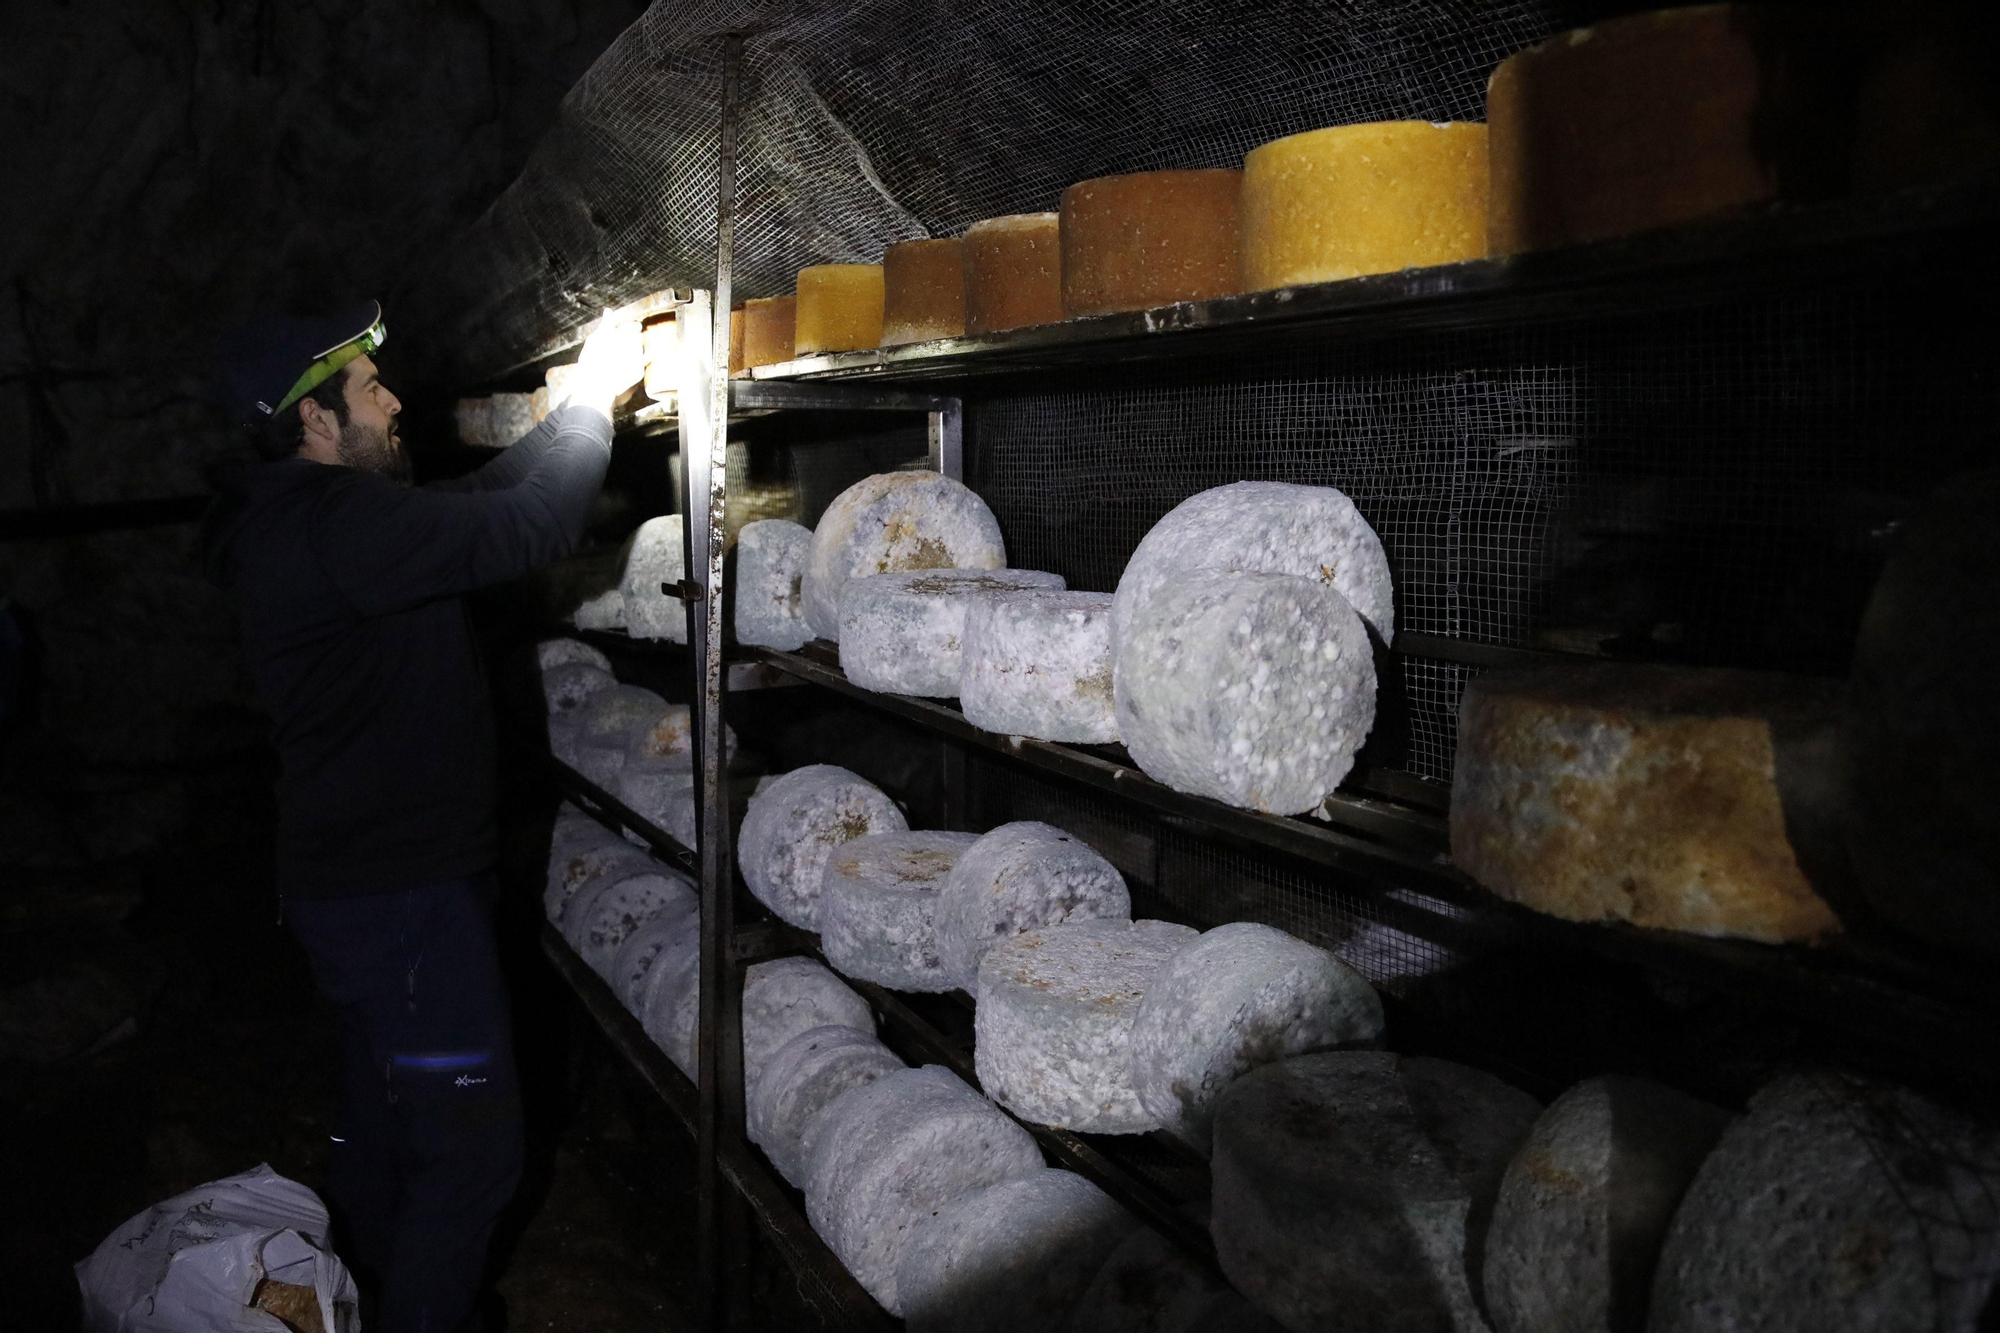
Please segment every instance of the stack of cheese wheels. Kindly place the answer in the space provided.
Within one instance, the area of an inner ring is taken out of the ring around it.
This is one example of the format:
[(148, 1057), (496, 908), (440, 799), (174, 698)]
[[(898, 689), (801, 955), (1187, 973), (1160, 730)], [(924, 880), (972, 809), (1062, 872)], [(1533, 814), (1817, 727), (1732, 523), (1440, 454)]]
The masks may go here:
[(650, 725), (669, 706), (659, 695), (642, 687), (622, 684), (594, 694), (578, 711), (573, 767), (586, 778), (602, 787), (614, 789), (632, 737), (639, 728)]
[(557, 825), (553, 837), (543, 899), (546, 919), (561, 928), (572, 899), (583, 885), (607, 871), (620, 868), (625, 873), (635, 873), (649, 867), (650, 861), (643, 853), (580, 812), (567, 812)]
[(1178, 302), (1229, 296), (1241, 290), (1241, 224), (1242, 172), (1232, 169), (1158, 171), (1086, 180), (1066, 188), (1059, 202), (1063, 311), (1071, 317), (1141, 309)]
[(941, 889), (936, 910), (937, 950), (945, 978), (954, 986), (972, 993), (976, 989), (979, 965), (996, 942), (1042, 927), (1087, 919), (1130, 919), (1130, 896), (1122, 876), (1102, 855), (1069, 833), (1043, 822), (1021, 821), (999, 826), (979, 838), (957, 861)]
[(983, 597), (968, 607), (960, 650), (959, 698), (967, 720), (988, 731), (1065, 742), (1104, 743), (1118, 740), (1112, 685), (1112, 596), (1094, 592), (1042, 591)]
[(633, 1007), (646, 1034), (689, 1079), (698, 1079), (697, 1041), (699, 1021), (700, 932), (697, 929), (669, 940), (658, 952), (637, 989), (639, 1002)]
[(559, 637), (542, 641), (536, 645), (538, 669), (545, 675), (554, 668), (573, 663), (583, 663), (608, 673), (611, 669), (610, 661), (601, 650), (575, 639)]
[(972, 224), (963, 236), (963, 271), (966, 333), (975, 334), (1057, 322), (1063, 318), (1060, 219), (1056, 212), (1004, 216)]
[(1258, 1065), (1379, 1036), (1384, 1021), (1380, 1000), (1365, 979), (1328, 953), (1267, 925), (1240, 921), (1217, 927), (1174, 954), (1150, 980), (1134, 1021), (1132, 1049), (1133, 1080), (1142, 1106), (1150, 1116), (1198, 1149), (1207, 1152), (1214, 1104), (1229, 1083)]
[(896, 1281), (909, 1333), (1010, 1333), (1058, 1329), (1109, 1254), (1138, 1223), (1127, 1211), (1091, 1182), (1069, 1171), (1044, 1169), (958, 1197), (921, 1223), (898, 1263)]
[(1137, 1133), (1157, 1128), (1159, 1122), (1142, 1107), (1132, 1080), (1132, 1023), (1149, 982), (1168, 957), (1198, 936), (1193, 929), (1166, 921), (1080, 920), (1035, 930), (994, 944), (979, 967), (975, 1024), (977, 1072), (982, 1086), (1000, 1102), (1029, 1120), (1065, 1128), (1104, 1133)]
[(490, 398), (459, 398), (454, 405), (454, 425), (459, 442), (469, 447), (480, 448), (496, 448), (493, 438), (493, 406)]
[(644, 871), (608, 882), (605, 889), (590, 899), (584, 910), (567, 913), (565, 927), (580, 958), (607, 981), (614, 976), (612, 966), (621, 946), (642, 926), (656, 917), (667, 916), (686, 922), (698, 913), (698, 900), (694, 890), (684, 877), (654, 862)]
[(747, 1133), (789, 1183), (802, 1186), (805, 1178), (804, 1137), (809, 1126), (844, 1093), (904, 1067), (903, 1062), (869, 1032), (852, 1025), (827, 1025), (806, 1030), (782, 1045), (764, 1062), (757, 1081), (746, 1084)]
[(857, 774), (834, 765), (810, 765), (773, 778), (750, 798), (738, 839), (738, 859), (744, 879), (755, 897), (789, 923), (807, 930), (819, 930), (819, 905), (827, 862), (836, 848), (859, 837), (907, 830), (907, 820), (889, 797)]
[(904, 242), (888, 246), (883, 254), (884, 313), (881, 343), (884, 347), (963, 335), (966, 330), (963, 242), (958, 237)]
[(1453, 858), (1466, 872), (1503, 897), (1570, 920), (1622, 919), (1646, 926), (1772, 942), (1812, 940), (1838, 928), (1836, 919), (1809, 883), (1787, 834), (1790, 769), (1813, 765), (1832, 747), (1840, 696), (1839, 683), (1747, 671), (1618, 664), (1568, 664), (1489, 673), (1471, 682), (1461, 701), (1450, 821)]
[(1259, 290), (1467, 260), (1485, 255), (1488, 178), (1486, 126), (1480, 123), (1401, 121), (1340, 126), (1290, 136), (1256, 148), (1245, 157), (1243, 188), (1243, 276), (1247, 289)]
[(562, 662), (543, 671), (542, 679), (547, 715), (547, 729), (551, 753), (566, 763), (574, 764), (576, 734), (579, 726), (581, 709), (596, 695), (616, 688), (618, 683), (609, 670), (586, 661)]
[(880, 264), (828, 264), (805, 268), (797, 274), (794, 346), (795, 355), (875, 348), (882, 339), (884, 320), (884, 270)]
[(1604, 1076), (1574, 1086), (1548, 1107), (1507, 1169), (1488, 1229), (1484, 1251), (1483, 1296), (1497, 1333), (1535, 1333), (1552, 1329), (1591, 1333), (1644, 1333), (1655, 1262), (1675, 1208), (1730, 1118), (1726, 1112), (1653, 1082)]
[(755, 1086), (769, 1061), (781, 1047), (804, 1032), (829, 1026), (845, 1026), (866, 1033), (873, 1033), (873, 1013), (865, 1001), (816, 960), (792, 956), (752, 965), (746, 972), (742, 998), (741, 1023), (745, 1088)]
[(833, 849), (826, 863), (818, 910), (821, 945), (829, 962), (842, 973), (900, 990), (937, 993), (953, 989), (938, 958), (935, 913), (940, 889), (963, 852), (978, 840), (975, 834), (938, 831), (909, 831), (872, 834)]
[(843, 1094), (808, 1127), (805, 1141), (807, 1219), (858, 1281), (893, 1315), (904, 1311), (895, 1274), (917, 1229), (951, 1201), (977, 1190), (1045, 1169), (1030, 1134), (943, 1067), (926, 1067), (893, 1072)]
[(812, 541), (812, 532), (801, 525), (781, 518), (748, 522), (739, 530), (736, 551), (734, 627), (739, 643), (788, 650), (796, 649), (812, 639), (814, 633), (804, 619), (801, 585)]
[(1732, 1125), (1706, 1160), (1675, 1214), (1655, 1273), (1648, 1329), (1651, 1333), (1703, 1333), (1721, 1326), (1795, 1333), (1831, 1329), (1865, 1329), (1873, 1333), (1968, 1332), (1990, 1326), (2000, 1268), (2000, 1132), (1907, 1091), (1826, 1072), (1782, 1076), (1752, 1097), (1749, 1114)]
[(698, 897), (691, 887), (690, 899), (684, 905), (684, 910), (663, 912), (642, 924), (619, 948), (605, 979), (627, 1009), (637, 1015), (641, 1013), (646, 980), (663, 951), (678, 943), (698, 939), (700, 914)]
[(744, 304), (743, 362), (746, 369), (788, 361), (795, 356), (796, 295), (751, 299)]
[(1557, 36), (1503, 61), (1490, 78), (1487, 99), (1492, 171), (1489, 243), (1498, 255), (1612, 237), (1789, 200), (1831, 196), (1846, 185), (1859, 54), (1840, 19), (1773, 6), (1707, 5), (1634, 15)]
[(1214, 1125), (1212, 1231), (1224, 1272), (1239, 1291), (1288, 1328), (1478, 1329), (1484, 1326), (1468, 1283), (1469, 1220), (1485, 1217), (1508, 1162), (1531, 1128), (1539, 1109), (1533, 1099), (1487, 1074), (1443, 1061), (1361, 1052), (1310, 1055), (1260, 1068), (1231, 1084), (1219, 1102)]
[(827, 508), (816, 527), (801, 586), (806, 622), (820, 638), (838, 639), (840, 594), (848, 579), (899, 571), (934, 569), (994, 570), (1005, 566), (1005, 547), (996, 519), (980, 497), (959, 482), (936, 473), (915, 471), (877, 474), (846, 488)]
[[(688, 848), (695, 847), (697, 826), (694, 790), (692, 715), (687, 705), (667, 705), (655, 717), (635, 728), (628, 741), (625, 759), (617, 775), (615, 790), (620, 799), (641, 817), (660, 827)], [(734, 753), (734, 734), (725, 726), (725, 754)]]
[(684, 518), (678, 514), (649, 518), (636, 530), (619, 585), (623, 600), (625, 628), (635, 638), (687, 643), (687, 602), (663, 591), (663, 584), (679, 584), (686, 575)]
[(968, 612), (973, 605), (1001, 594), (1031, 589), (1062, 590), (1065, 582), (1059, 575), (1019, 569), (926, 569), (851, 578), (842, 587), (839, 598), (839, 646), (841, 667), (853, 683), (874, 691), (930, 697), (955, 697), (959, 694), (963, 643)]

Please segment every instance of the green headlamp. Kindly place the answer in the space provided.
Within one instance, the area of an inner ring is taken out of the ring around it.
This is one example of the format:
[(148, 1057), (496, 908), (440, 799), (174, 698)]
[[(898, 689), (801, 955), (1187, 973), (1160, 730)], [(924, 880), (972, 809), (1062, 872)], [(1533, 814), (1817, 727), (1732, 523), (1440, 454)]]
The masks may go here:
[(380, 318), (359, 336), (332, 349), (319, 357), (299, 378), (272, 411), (273, 416), (291, 406), (360, 356), (374, 354), (386, 341), (386, 324)]

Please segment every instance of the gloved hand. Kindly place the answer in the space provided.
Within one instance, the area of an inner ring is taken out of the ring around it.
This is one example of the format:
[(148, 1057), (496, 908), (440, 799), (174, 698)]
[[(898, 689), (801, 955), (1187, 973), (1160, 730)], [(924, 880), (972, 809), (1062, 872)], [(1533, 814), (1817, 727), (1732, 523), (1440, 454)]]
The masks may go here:
[(608, 416), (616, 400), (638, 384), (645, 372), (643, 341), (637, 319), (603, 323), (584, 341), (575, 373), (570, 382), (569, 401), (600, 410)]

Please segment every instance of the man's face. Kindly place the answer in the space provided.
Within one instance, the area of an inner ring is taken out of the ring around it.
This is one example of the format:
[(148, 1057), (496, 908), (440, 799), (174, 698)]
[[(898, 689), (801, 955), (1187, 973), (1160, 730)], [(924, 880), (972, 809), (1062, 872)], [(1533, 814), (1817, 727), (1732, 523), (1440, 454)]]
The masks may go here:
[(409, 459), (400, 444), (397, 421), (401, 408), (400, 402), (380, 379), (378, 369), (370, 357), (363, 355), (348, 364), (345, 382), (345, 399), (349, 420), (341, 427), (337, 450), (340, 464), (358, 469), (380, 473), (398, 480), (408, 480), (411, 474)]

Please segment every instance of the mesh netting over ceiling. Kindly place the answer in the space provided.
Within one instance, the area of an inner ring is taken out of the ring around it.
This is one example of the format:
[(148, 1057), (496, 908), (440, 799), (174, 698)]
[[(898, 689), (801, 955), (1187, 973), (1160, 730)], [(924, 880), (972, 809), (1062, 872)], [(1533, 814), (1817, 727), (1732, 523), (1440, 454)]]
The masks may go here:
[(1239, 165), (1245, 152), (1278, 136), (1324, 126), (1381, 119), (1483, 119), (1486, 76), (1503, 57), (1564, 25), (1547, 0), (1124, 0), (870, 0), (842, 5), (660, 0), (594, 64), (522, 175), (408, 299), (400, 313), (427, 345), (436, 376), (463, 382), (499, 373), (603, 309), (665, 286), (708, 286), (714, 278), (720, 35), (746, 33), (740, 125), (736, 296), (788, 293), (800, 268), (820, 262), (874, 262), (889, 242), (955, 234), (981, 218), (1053, 208), (1063, 187), (1098, 175), (1154, 169)]

